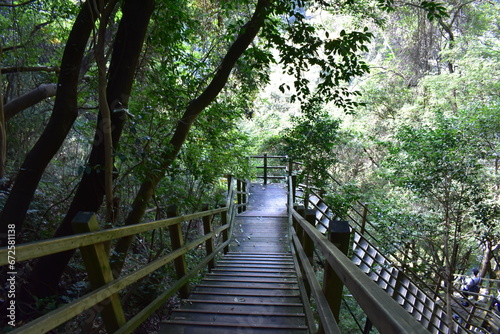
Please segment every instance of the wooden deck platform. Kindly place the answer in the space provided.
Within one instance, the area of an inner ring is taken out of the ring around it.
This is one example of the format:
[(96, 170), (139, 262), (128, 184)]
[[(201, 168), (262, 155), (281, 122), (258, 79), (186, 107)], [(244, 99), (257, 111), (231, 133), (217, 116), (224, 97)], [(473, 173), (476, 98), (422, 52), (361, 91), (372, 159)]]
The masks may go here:
[(286, 189), (284, 184), (272, 184), (266, 185), (252, 184), (249, 190), (250, 194), (248, 210), (237, 216), (229, 253), (219, 260), (216, 266), (191, 293), (188, 299), (182, 301), (182, 307), (174, 311), (169, 320), (162, 323), (160, 333), (295, 333), (308, 333), (294, 261), (289, 247), (288, 224), (286, 208)]

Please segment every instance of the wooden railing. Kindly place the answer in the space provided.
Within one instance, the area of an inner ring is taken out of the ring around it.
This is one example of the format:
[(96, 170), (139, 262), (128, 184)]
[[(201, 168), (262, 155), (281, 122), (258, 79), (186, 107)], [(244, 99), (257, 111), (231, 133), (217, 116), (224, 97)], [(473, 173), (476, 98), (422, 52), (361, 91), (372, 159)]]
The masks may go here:
[[(382, 333), (428, 333), (427, 329), (423, 326), (383, 290), (368, 276), (363, 273), (346, 255), (350, 232), (341, 226), (330, 226), (329, 240), (315, 227), (315, 210), (306, 210), (293, 205), (293, 189), (292, 182), (289, 182), (289, 193), (288, 206), (290, 218), (292, 243), (298, 257), (302, 273), (305, 278), (307, 295), (314, 298), (320, 321), (320, 331), (327, 333), (340, 333), (336, 320), (338, 318), (343, 286), (347, 288), (376, 328)], [(318, 282), (313, 267), (314, 255), (317, 251), (325, 260), (324, 281), (322, 285)]]
[(263, 172), (258, 174), (256, 178), (263, 179), (263, 184), (267, 184), (269, 180), (280, 180), (287, 181), (288, 172), (293, 169), (288, 165), (269, 165), (269, 161), (279, 161), (283, 160), (290, 161), (287, 156), (271, 156), (267, 154), (262, 154), (264, 155), (250, 156), (250, 158), (262, 160), (262, 165), (258, 165), (255, 167)]
[[(446, 324), (451, 321), (454, 330), (466, 332), (473, 330), (481, 330), (487, 332), (490, 327), (500, 328), (500, 317), (493, 311), (494, 293), (498, 282), (494, 283), (487, 281), (489, 289), (485, 291), (486, 295), (480, 295), (479, 302), (474, 302), (471, 308), (462, 306), (464, 295), (457, 289), (452, 298), (454, 315), (450, 320), (445, 311), (445, 301), (429, 286), (407, 267), (400, 268), (404, 262), (391, 253), (387, 254), (380, 251), (371, 241), (377, 241), (377, 237), (370, 232), (376, 230), (367, 218), (369, 210), (362, 203), (356, 202), (348, 216), (352, 232), (350, 242), (349, 253), (345, 252), (358, 267), (411, 315), (432, 333), (442, 333), (447, 331)], [(310, 224), (321, 234), (329, 235), (330, 225), (336, 219), (335, 215), (320, 196), (320, 192), (314, 189), (302, 192), (308, 196), (302, 200), (307, 202), (311, 212)], [(370, 326), (371, 319), (369, 315), (365, 329)], [(325, 267), (325, 274), (329, 269)], [(293, 187), (292, 192), (297, 191)]]
[[(235, 189), (243, 189), (242, 183), (228, 176), (228, 198), (223, 207), (146, 223), (98, 231), (96, 216), (92, 213), (80, 213), (75, 217), (73, 224), (78, 234), (65, 237), (15, 245), (15, 263), (38, 258), (48, 255), (80, 248), (93, 290), (81, 297), (17, 328), (9, 333), (46, 333), (86, 311), (92, 308), (101, 313), (107, 332), (120, 333), (130, 333), (149, 317), (171, 297), (177, 293), (185, 297), (188, 292), (188, 282), (206, 267), (211, 268), (217, 255), (228, 250), (234, 215), (239, 208), (246, 207), (240, 199), (247, 198), (247, 194)], [(112, 240), (135, 235), (161, 228), (168, 228), (170, 232), (172, 251), (149, 263), (141, 265), (130, 273), (115, 279), (111, 272), (108, 253), (104, 244)], [(159, 293), (157, 297), (130, 319), (125, 318), (119, 295), (121, 291), (170, 263), (174, 263), (178, 279), (167, 289)], [(202, 218), (204, 229), (204, 235), (184, 245), (181, 223)], [(185, 259), (186, 252), (205, 245), (206, 255), (188, 272)], [(0, 266), (9, 265), (9, 248), (0, 248)], [(214, 244), (215, 236), (222, 236), (219, 244)], [(215, 224), (214, 216), (220, 216), (220, 224)], [(175, 210), (170, 210), (170, 216), (174, 216)]]

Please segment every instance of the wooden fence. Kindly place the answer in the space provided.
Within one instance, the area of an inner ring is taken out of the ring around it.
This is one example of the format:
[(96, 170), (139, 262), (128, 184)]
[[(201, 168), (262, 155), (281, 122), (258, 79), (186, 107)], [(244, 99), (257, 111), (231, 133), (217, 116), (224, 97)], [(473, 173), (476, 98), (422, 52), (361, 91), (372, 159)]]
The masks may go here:
[[(115, 333), (130, 333), (149, 317), (171, 297), (177, 293), (187, 297), (188, 289), (188, 282), (206, 267), (211, 268), (217, 255), (227, 251), (233, 226), (233, 218), (237, 210), (246, 207), (242, 200), (247, 198), (247, 194), (236, 190), (245, 188), (240, 181), (228, 176), (228, 194), (227, 201), (222, 207), (176, 217), (172, 210), (168, 219), (98, 231), (98, 221), (93, 213), (80, 213), (75, 217), (73, 224), (77, 234), (71, 236), (16, 245), (15, 254), (16, 263), (74, 249), (80, 249), (93, 290), (83, 296), (15, 329), (9, 333), (46, 333), (88, 310), (93, 308), (101, 313), (107, 331)], [(172, 250), (167, 254), (147, 264), (143, 264), (132, 272), (115, 279), (111, 272), (108, 255), (105, 244), (116, 239), (133, 236), (160, 228), (169, 228)], [(121, 291), (170, 263), (174, 263), (177, 276), (177, 280), (129, 320), (125, 318), (119, 295)], [(204, 235), (190, 242), (185, 244), (181, 224), (188, 221), (203, 219)], [(185, 259), (187, 252), (201, 246), (205, 247), (206, 255), (195, 267), (188, 271)], [(9, 248), (0, 248), (0, 266), (8, 265)], [(219, 245), (214, 243), (215, 236), (221, 236)], [(220, 224), (215, 224), (214, 216), (220, 216)]]

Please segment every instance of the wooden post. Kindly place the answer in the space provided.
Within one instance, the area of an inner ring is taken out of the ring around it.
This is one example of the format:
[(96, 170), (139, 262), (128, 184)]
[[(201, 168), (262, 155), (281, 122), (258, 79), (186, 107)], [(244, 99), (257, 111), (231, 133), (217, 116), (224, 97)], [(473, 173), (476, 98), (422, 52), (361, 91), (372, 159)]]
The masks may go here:
[(373, 326), (372, 322), (367, 318), (366, 319), (365, 326), (363, 330), (363, 334), (368, 334), (370, 333)]
[(266, 152), (263, 156), (263, 161), (264, 177), (264, 185), (268, 184), (267, 183), (267, 167), (268, 161), (267, 154)]
[[(303, 245), (304, 251), (308, 258), (312, 266), (314, 263), (313, 257), (314, 255), (314, 244), (312, 240), (306, 232), (304, 230), (303, 235)], [(305, 219), (313, 226), (315, 226), (316, 214), (316, 210), (314, 209), (306, 209), (305, 212)]]
[[(226, 225), (228, 220), (228, 215), (227, 211), (225, 212), (221, 212), (221, 222), (222, 226)], [(226, 242), (228, 239), (228, 234), (229, 236), (228, 229), (226, 229), (222, 231), (222, 236), (223, 242)], [(229, 252), (229, 244), (225, 246), (223, 251), (225, 255), (226, 254)], [(221, 207), (225, 207), (225, 204), (221, 204)]]
[(364, 235), (365, 231), (367, 218), (368, 210), (366, 206), (367, 205), (363, 205), (363, 211), (361, 231), (361, 235)]
[(297, 181), (297, 177), (296, 175), (293, 175), (291, 176), (292, 180), (292, 189), (293, 203), (297, 202), (296, 201), (296, 191)]
[[(311, 245), (314, 252), (314, 246), (311, 239), (300, 225), (301, 224), (297, 223), (298, 228), (297, 235), (303, 247), (304, 252), (308, 258), (309, 260), (309, 256), (308, 252), (310, 252)], [(302, 273), (302, 277), (304, 277), (304, 281), (303, 282), (306, 295), (306, 298), (309, 299), (311, 295), (311, 287), (307, 279), (306, 278), (305, 272), (301, 266)], [(299, 206), (297, 212), (303, 217), (307, 220), (308, 215), (307, 214), (307, 210), (303, 206)], [(309, 250), (306, 250), (306, 243), (308, 246)], [(310, 241), (305, 241), (308, 239)]]
[[(334, 316), (338, 323), (339, 320), (340, 309), (343, 293), (343, 283), (328, 262), (326, 262), (324, 272), (323, 291)], [(334, 220), (330, 221), (329, 228), (328, 239), (343, 253), (347, 255), (349, 247), (351, 230), (347, 221), (342, 221)]]
[[(171, 239), (171, 246), (173, 251), (178, 249), (182, 247), (184, 243), (181, 225), (180, 223), (173, 225), (169, 226), (170, 237)], [(174, 259), (174, 264), (178, 279), (182, 278), (187, 272), (187, 267), (184, 254)], [(172, 205), (167, 208), (167, 217), (170, 218), (178, 216), (177, 206)], [(185, 284), (179, 289), (179, 293), (181, 298), (187, 298), (189, 294), (189, 288), (187, 284)]]
[[(212, 232), (211, 220), (212, 216), (211, 215), (209, 216), (204, 216), (203, 218), (204, 234), (206, 235)], [(206, 251), (206, 255), (208, 256), (212, 254), (214, 250), (214, 243), (213, 238), (209, 238), (209, 239), (205, 241)], [(215, 266), (215, 261), (213, 257), (209, 262), (208, 265), (208, 269), (210, 273)], [(204, 204), (202, 208), (202, 211), (206, 211), (210, 209), (208, 204)]]
[[(93, 289), (98, 288), (114, 280), (114, 279), (109, 261), (109, 257), (103, 242), (91, 245), (82, 247), (80, 249), (84, 263), (88, 273), (89, 280)], [(107, 332), (112, 333), (119, 329), (126, 321), (120, 299), (118, 294), (114, 294), (106, 300), (102, 302), (102, 316)], [(72, 221), (72, 226), (75, 233), (84, 233), (99, 230), (98, 222), (94, 213), (88, 212), (79, 212)]]
[(306, 184), (303, 193), (304, 197), (303, 201), (305, 209), (307, 210), (309, 207), (309, 192), (310, 194), (309, 185), (309, 180), (307, 176), (306, 180)]
[(240, 213), (242, 212), (242, 207), (240, 206), (242, 203), (242, 193), (241, 195), (242, 188), (242, 184), (241, 180), (237, 179), (237, 202), (238, 206), (237, 208), (237, 212)]
[[(302, 245), (303, 243), (303, 229), (296, 219), (294, 217), (294, 223), (293, 221), (294, 226), (297, 236), (301, 243)], [(305, 208), (302, 206), (296, 206), (296, 210), (299, 215), (303, 217), (305, 217)]]
[(242, 203), (244, 204), (242, 208), (242, 212), (246, 211), (247, 195), (247, 184), (246, 182), (242, 182), (242, 192), (243, 190), (242, 199)]
[[(292, 226), (295, 231), (295, 233), (298, 233), (298, 223), (296, 218), (292, 215)], [(299, 212), (299, 205), (295, 203), (293, 203), (293, 209), (297, 212)], [(298, 234), (297, 235), (298, 237)]]

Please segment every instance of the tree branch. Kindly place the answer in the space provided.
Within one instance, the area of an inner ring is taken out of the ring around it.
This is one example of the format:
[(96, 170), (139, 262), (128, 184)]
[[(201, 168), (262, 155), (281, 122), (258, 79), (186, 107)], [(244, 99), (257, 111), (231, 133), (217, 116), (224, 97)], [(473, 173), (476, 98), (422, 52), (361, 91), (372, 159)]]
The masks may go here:
[(37, 72), (42, 71), (59, 73), (60, 69), (59, 67), (36, 66), (35, 66), (18, 66), (14, 67), (9, 67), (0, 69), (0, 74), (16, 73), (21, 72)]
[(18, 97), (10, 101), (4, 105), (5, 122), (11, 118), (27, 108), (32, 106), (49, 97), (52, 97), (56, 95), (57, 88), (57, 84), (42, 84), (33, 90)]
[(6, 7), (13, 8), (22, 6), (38, 1), (36, 0), (31, 0), (18, 4), (6, 4), (0, 3), (0, 7)]

